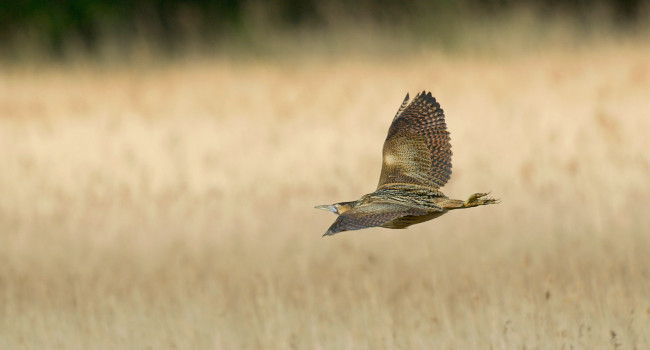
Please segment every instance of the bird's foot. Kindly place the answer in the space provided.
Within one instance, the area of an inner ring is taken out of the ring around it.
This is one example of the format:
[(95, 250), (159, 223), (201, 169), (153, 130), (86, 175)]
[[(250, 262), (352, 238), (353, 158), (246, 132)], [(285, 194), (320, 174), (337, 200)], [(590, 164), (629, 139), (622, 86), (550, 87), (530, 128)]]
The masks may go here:
[(492, 198), (488, 197), (489, 193), (476, 193), (472, 195), (465, 202), (464, 207), (473, 207), (483, 205), (494, 204), (498, 204), (500, 201), (497, 199)]

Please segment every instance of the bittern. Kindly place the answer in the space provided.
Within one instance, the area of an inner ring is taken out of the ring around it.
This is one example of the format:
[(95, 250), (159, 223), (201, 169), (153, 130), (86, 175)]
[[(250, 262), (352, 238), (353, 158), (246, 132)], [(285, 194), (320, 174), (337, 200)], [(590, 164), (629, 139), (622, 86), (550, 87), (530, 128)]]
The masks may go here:
[(407, 93), (389, 128), (387, 137), (384, 143), (382, 168), (377, 189), (355, 201), (341, 202), (330, 205), (320, 205), (315, 208), (331, 211), (339, 216), (323, 236), (333, 235), (342, 231), (357, 230), (372, 227), (400, 229), (436, 218), (452, 210), (498, 203), (497, 199), (488, 197), (488, 193), (475, 193), (466, 200), (450, 199), (440, 191), (450, 178), (451, 172), (451, 147), (449, 133), (446, 129), (444, 113), (439, 104), (430, 92), (422, 91), (411, 102)]

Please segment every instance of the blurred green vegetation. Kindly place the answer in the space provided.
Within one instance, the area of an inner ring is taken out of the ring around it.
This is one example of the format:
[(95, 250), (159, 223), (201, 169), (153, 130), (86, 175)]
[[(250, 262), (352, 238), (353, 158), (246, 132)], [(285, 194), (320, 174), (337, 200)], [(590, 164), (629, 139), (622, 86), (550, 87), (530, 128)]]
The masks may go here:
[(5, 57), (19, 56), (20, 52), (30, 52), (49, 57), (62, 57), (71, 51), (92, 55), (100, 53), (108, 48), (119, 53), (130, 52), (143, 43), (157, 52), (172, 55), (190, 46), (198, 50), (209, 50), (227, 45), (254, 50), (262, 47), (272, 34), (297, 35), (301, 33), (328, 32), (370, 27), (383, 30), (398, 28), (408, 35), (436, 36), (441, 42), (454, 40), (453, 33), (476, 21), (499, 21), (502, 15), (525, 7), (543, 19), (559, 16), (570, 19), (587, 31), (594, 22), (594, 16), (621, 30), (635, 29), (648, 8), (649, 0), (602, 0), (598, 1), (576, 0), (523, 1), (507, 0), (453, 0), (411, 1), (370, 0), (358, 1), (332, 0), (278, 0), (271, 2), (259, 0), (144, 0), (137, 1), (119, 0), (5, 0), (0, 2), (0, 49)]

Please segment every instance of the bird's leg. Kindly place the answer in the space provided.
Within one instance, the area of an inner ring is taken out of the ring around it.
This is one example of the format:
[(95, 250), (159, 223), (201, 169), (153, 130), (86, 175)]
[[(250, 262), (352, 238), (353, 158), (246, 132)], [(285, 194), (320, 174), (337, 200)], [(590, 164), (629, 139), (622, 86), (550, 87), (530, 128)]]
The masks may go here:
[(499, 200), (497, 199), (492, 198), (488, 197), (489, 193), (476, 193), (472, 195), (465, 201), (464, 206), (466, 208), (478, 206), (482, 205), (495, 204), (499, 203)]

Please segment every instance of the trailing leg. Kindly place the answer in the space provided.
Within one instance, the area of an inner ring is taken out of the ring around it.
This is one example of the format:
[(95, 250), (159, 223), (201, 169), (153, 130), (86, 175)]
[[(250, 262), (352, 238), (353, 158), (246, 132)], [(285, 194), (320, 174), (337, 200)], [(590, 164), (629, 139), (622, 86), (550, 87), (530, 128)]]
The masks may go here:
[(469, 197), (467, 201), (465, 201), (463, 207), (466, 208), (474, 207), (482, 205), (497, 204), (498, 204), (500, 200), (488, 197), (489, 193), (475, 193)]
[(445, 199), (437, 203), (435, 203), (444, 209), (449, 210), (457, 209), (468, 208), (474, 207), (482, 205), (495, 204), (499, 203), (499, 200), (488, 197), (488, 193), (476, 193), (471, 196), (465, 201), (454, 199), (445, 198)]

